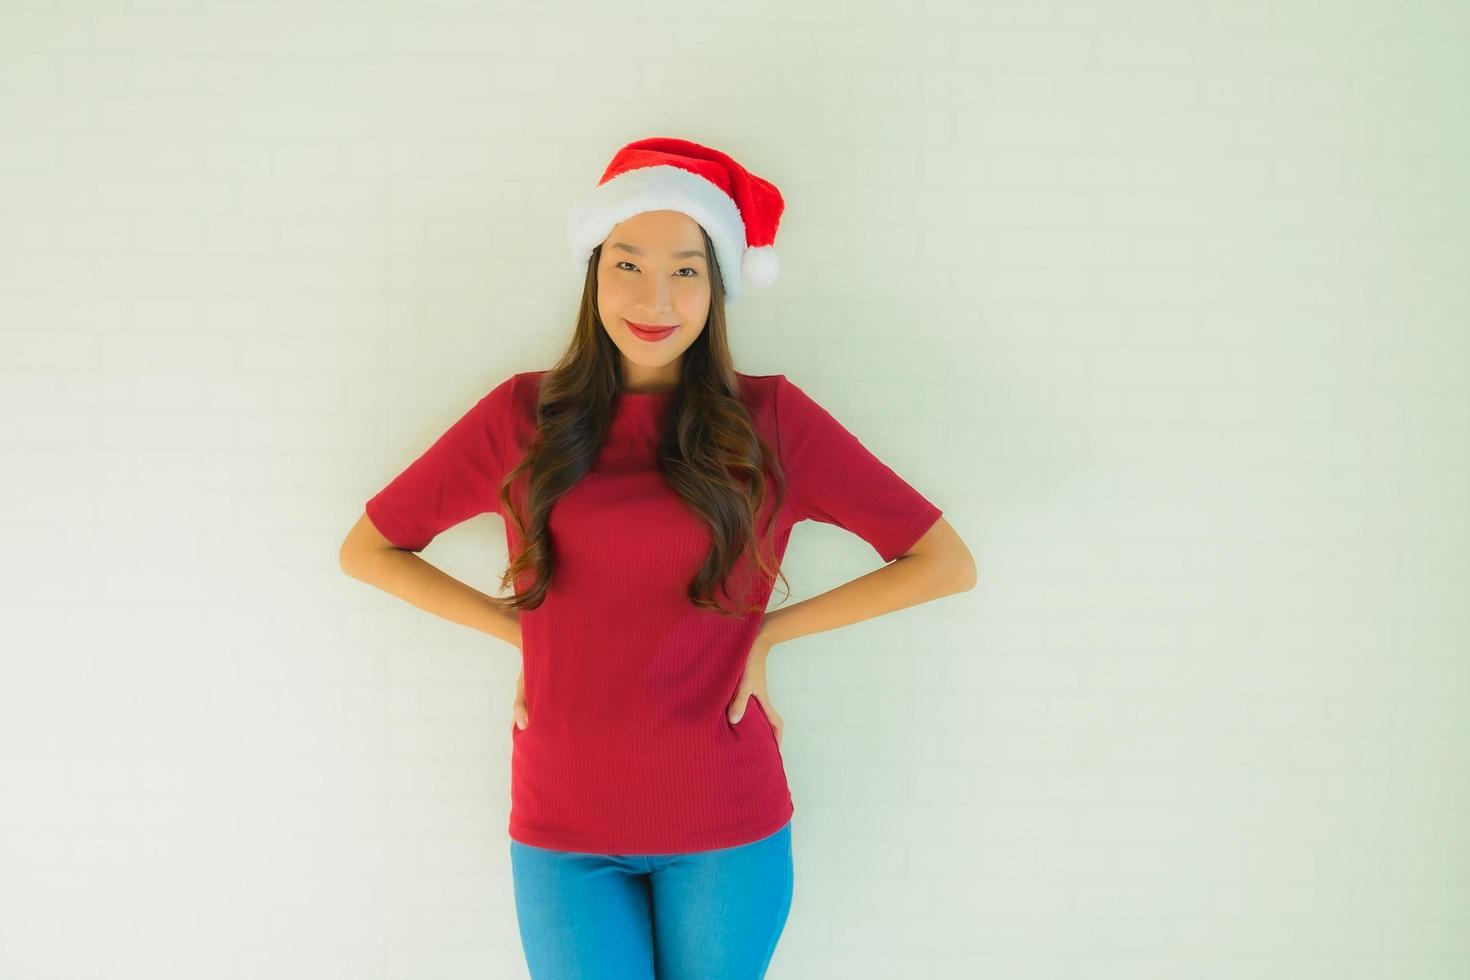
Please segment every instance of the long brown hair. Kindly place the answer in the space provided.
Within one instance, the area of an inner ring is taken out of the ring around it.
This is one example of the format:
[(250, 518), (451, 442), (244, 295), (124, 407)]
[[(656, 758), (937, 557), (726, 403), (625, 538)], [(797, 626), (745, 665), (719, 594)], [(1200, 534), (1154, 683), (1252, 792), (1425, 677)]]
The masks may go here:
[[(777, 491), (772, 515), (778, 514), (787, 490), (778, 457), (760, 435), (738, 393), (739, 387), (727, 338), (723, 283), (717, 266), (712, 262), (710, 310), (704, 330), (682, 354), (679, 381), (658, 444), (658, 465), (667, 484), (705, 521), (713, 540), (709, 555), (685, 590), (692, 604), (731, 617), (761, 611), (756, 605), (728, 611), (713, 598), (717, 585), (730, 595), (728, 578), (742, 554), (748, 554), (761, 582), (783, 575), (775, 558), (772, 534), (761, 536), (755, 526), (768, 494), (767, 470)], [(593, 467), (610, 426), (615, 400), (623, 387), (620, 352), (607, 334), (597, 310), (599, 246), (590, 255), (573, 337), (557, 364), (543, 375), (536, 407), (537, 430), (520, 462), (507, 473), (500, 487), (501, 512), (514, 523), (520, 543), (501, 580), (502, 590), (530, 570), (535, 575), (526, 591), (498, 600), (506, 609), (535, 609), (545, 599), (553, 569), (548, 520), (551, 506)], [(528, 471), (525, 515), (511, 498), (511, 484)], [(715, 254), (709, 235), (701, 228), (707, 256)], [(772, 517), (767, 530), (773, 532), (778, 522)]]

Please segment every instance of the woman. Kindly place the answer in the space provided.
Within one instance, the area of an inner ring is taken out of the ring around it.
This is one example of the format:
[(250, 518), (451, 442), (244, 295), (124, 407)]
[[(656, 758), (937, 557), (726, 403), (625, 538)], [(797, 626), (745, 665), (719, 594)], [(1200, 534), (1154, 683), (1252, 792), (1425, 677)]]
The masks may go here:
[[(937, 507), (898, 476), (785, 375), (750, 375), (733, 370), (724, 307), (738, 297), (741, 277), (769, 284), (778, 272), (772, 240), (784, 205), (778, 190), (721, 152), (684, 140), (652, 137), (621, 148), (594, 191), (568, 215), (572, 250), (586, 278), (571, 346), (552, 370), (515, 373), (484, 396), (424, 453), (371, 499), (343, 550), (344, 569), (435, 613), (519, 646), (523, 665), (512, 729), (510, 852), (519, 929), (533, 977), (750, 978), (764, 975), (790, 909), (793, 890), (790, 795), (780, 753), (782, 721), (767, 697), (765, 663), (774, 644), (973, 587), (974, 562)], [(792, 607), (764, 612), (792, 526), (805, 518), (842, 526), (871, 543), (887, 567)], [(415, 555), (446, 528), (487, 511), (505, 517), (512, 596), (493, 599), (441, 573)]]

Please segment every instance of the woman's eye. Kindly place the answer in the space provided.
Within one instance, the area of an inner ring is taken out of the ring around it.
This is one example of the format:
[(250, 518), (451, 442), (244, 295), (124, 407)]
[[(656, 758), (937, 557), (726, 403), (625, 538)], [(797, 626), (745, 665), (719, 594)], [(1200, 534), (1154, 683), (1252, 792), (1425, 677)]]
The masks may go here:
[[(687, 270), (694, 274), (691, 276), (681, 276), (681, 278), (692, 278), (698, 275), (697, 270), (695, 270), (691, 267), (684, 267), (677, 271), (683, 272)], [(632, 266), (632, 263), (626, 260), (620, 260), (616, 266), (620, 268), (624, 265)]]

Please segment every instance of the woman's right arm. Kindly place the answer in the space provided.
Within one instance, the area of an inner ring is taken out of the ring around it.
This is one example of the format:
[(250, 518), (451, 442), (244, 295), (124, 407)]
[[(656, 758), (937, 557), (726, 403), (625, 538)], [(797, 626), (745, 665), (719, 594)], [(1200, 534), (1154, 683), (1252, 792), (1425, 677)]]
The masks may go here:
[(483, 593), (440, 570), (414, 553), (396, 547), (378, 531), (365, 512), (349, 532), (339, 551), (339, 562), (342, 569), (349, 576), (379, 588), (439, 617), (480, 631), (503, 640), (519, 649), (522, 643), (518, 611), (505, 609), (496, 597)]

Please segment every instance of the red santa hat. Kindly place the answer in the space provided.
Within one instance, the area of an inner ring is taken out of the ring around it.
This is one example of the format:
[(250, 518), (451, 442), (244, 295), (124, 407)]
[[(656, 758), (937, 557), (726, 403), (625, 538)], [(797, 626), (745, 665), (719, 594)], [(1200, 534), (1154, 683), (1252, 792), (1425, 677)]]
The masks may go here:
[(701, 225), (713, 243), (728, 304), (739, 299), (742, 275), (755, 286), (768, 286), (776, 280), (780, 268), (773, 241), (785, 203), (776, 185), (748, 171), (727, 154), (691, 141), (669, 137), (652, 137), (631, 142), (617, 151), (593, 191), (573, 203), (567, 213), (567, 230), (575, 270), (584, 277), (591, 252), (602, 243), (615, 225), (636, 214), (656, 210), (682, 211)]

